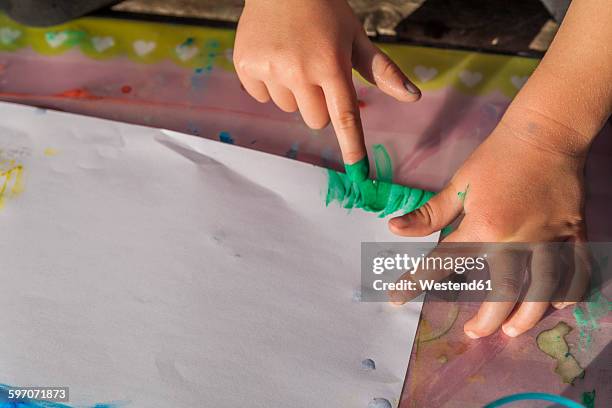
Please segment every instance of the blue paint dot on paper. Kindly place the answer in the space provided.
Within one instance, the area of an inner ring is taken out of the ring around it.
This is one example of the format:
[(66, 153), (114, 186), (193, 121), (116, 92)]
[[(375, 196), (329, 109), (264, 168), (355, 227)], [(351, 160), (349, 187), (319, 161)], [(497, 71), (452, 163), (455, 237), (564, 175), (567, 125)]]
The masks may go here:
[(187, 126), (188, 133), (193, 135), (200, 136), (200, 130), (198, 126), (194, 123), (189, 122), (188, 121)]
[(296, 142), (294, 142), (291, 146), (289, 150), (285, 153), (285, 156), (292, 159), (296, 159), (297, 157), (298, 152), (299, 148), (299, 144)]
[(367, 358), (369, 359), (364, 359), (361, 363), (361, 368), (364, 370), (370, 371), (371, 370), (375, 370), (376, 368), (374, 360)]
[(194, 70), (195, 74), (198, 75), (202, 74), (204, 70), (204, 68), (202, 67), (196, 67)]
[(375, 398), (368, 404), (368, 408), (393, 408), (391, 404), (387, 399), (383, 398)]
[(362, 300), (362, 295), (361, 288), (358, 288), (354, 290), (352, 296), (352, 301), (356, 303), (361, 302)]
[(229, 132), (225, 131), (223, 131), (219, 133), (219, 140), (224, 143), (233, 144), (234, 144), (234, 140), (231, 136)]

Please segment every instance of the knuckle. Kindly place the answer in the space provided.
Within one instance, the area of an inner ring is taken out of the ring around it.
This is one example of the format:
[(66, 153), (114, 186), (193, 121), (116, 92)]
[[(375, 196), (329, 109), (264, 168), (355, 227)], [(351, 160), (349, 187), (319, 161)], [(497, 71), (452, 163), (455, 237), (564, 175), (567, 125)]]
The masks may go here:
[(360, 121), (359, 114), (354, 110), (350, 109), (339, 112), (336, 118), (338, 130), (342, 131), (351, 130), (360, 127)]
[(432, 230), (435, 228), (436, 224), (437, 217), (436, 212), (429, 201), (424, 204), (417, 211), (418, 216), (422, 221), (422, 225), (427, 226), (428, 230)]
[(382, 56), (382, 57), (378, 59), (376, 72), (382, 77), (386, 77), (395, 75), (398, 73), (398, 69), (396, 65), (386, 56)]
[(508, 297), (506, 300), (510, 299), (515, 300), (513, 299), (520, 291), (521, 287), (521, 283), (515, 275), (506, 275), (497, 278), (494, 284), (495, 293), (499, 296), (503, 298)]

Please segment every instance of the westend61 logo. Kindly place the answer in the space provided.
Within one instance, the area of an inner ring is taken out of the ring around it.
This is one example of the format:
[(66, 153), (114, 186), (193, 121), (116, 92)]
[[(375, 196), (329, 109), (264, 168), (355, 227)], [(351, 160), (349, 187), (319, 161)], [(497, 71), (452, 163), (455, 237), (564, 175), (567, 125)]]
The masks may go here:
[(371, 257), (371, 272), (376, 277), (365, 280), (370, 282), (368, 286), (376, 292), (399, 291), (492, 291), (491, 279), (468, 279), (471, 281), (455, 282), (450, 279), (440, 280), (453, 274), (462, 275), (467, 272), (479, 274), (487, 268), (487, 254), (475, 256), (437, 256), (432, 254), (426, 255), (422, 253), (416, 256), (405, 253), (386, 256), (379, 255)]
[(426, 256), (422, 254), (416, 257), (405, 254), (396, 254), (395, 256), (381, 257), (374, 257), (371, 271), (378, 276), (386, 271), (398, 271), (409, 272), (414, 275), (417, 271), (444, 271), (462, 274), (467, 271), (477, 270), (482, 271), (486, 266), (486, 254), (476, 257), (446, 257)]

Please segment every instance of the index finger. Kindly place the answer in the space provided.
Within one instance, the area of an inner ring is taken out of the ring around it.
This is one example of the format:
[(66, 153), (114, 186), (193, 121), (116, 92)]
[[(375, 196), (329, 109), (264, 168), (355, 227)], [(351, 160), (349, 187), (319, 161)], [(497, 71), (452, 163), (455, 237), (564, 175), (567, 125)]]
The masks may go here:
[(354, 164), (367, 157), (366, 149), (356, 93), (349, 73), (343, 78), (336, 79), (322, 86), (330, 118), (336, 134), (341, 150), (344, 163), (348, 165)]

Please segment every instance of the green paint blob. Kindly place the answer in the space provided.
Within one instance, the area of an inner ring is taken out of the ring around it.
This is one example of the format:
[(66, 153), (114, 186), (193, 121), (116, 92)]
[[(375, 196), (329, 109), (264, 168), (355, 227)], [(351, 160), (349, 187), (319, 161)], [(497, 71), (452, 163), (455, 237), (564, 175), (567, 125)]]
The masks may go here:
[[(580, 333), (580, 349), (586, 349), (591, 345), (593, 338), (593, 332), (599, 329), (599, 321), (609, 313), (612, 309), (612, 302), (608, 301), (606, 297), (597, 289), (594, 289), (582, 306), (577, 304), (573, 311), (573, 315)], [(607, 268), (608, 257), (605, 257), (600, 265), (595, 266), (598, 268)], [(599, 271), (594, 271), (593, 275), (597, 275)]]
[(326, 206), (337, 200), (346, 209), (359, 208), (366, 211), (379, 213), (379, 217), (384, 217), (399, 211), (406, 213), (413, 211), (421, 206), (432, 197), (434, 193), (391, 183), (393, 169), (389, 155), (383, 145), (374, 145), (374, 151), (375, 163), (378, 175), (382, 175), (387, 181), (372, 180), (368, 178), (369, 172), (369, 164), (367, 156), (352, 165), (345, 165), (346, 174), (332, 170), (328, 170), (328, 186), (326, 198)]
[(328, 169), (328, 186), (326, 200), (326, 206), (335, 201), (339, 202), (346, 209), (359, 208), (371, 212), (377, 212), (381, 218), (399, 211), (410, 212), (418, 208), (431, 198), (434, 194), (426, 191), (390, 183), (367, 179), (358, 182), (351, 180), (350, 176)]
[(593, 391), (589, 392), (583, 392), (582, 397), (581, 396), (582, 403), (585, 407), (586, 408), (595, 408), (595, 402), (596, 392), (594, 388)]
[(373, 146), (373, 154), (375, 162), (376, 174), (377, 180), (387, 182), (393, 182), (393, 168), (391, 159), (387, 151), (382, 144), (377, 144)]

